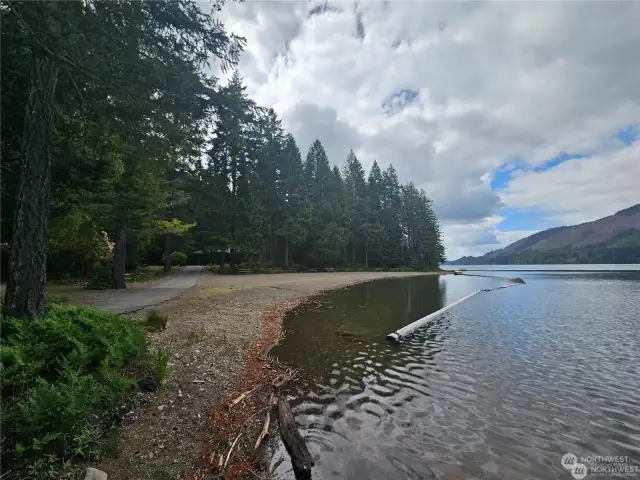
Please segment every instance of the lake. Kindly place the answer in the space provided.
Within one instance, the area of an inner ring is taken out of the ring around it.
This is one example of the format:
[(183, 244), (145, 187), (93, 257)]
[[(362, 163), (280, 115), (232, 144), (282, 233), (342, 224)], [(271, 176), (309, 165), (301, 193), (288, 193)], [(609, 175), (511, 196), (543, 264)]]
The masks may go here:
[[(320, 306), (293, 313), (284, 320), (285, 337), (271, 353), (287, 364), (300, 369), (302, 377), (286, 391), (300, 429), (316, 462), (312, 478), (385, 479), (415, 478), (460, 479), (574, 479), (560, 462), (566, 452), (581, 457), (612, 455), (622, 457), (613, 464), (586, 457), (587, 467), (613, 472), (640, 466), (640, 266), (634, 265), (611, 271), (615, 266), (524, 266), (469, 266), (467, 273), (523, 278), (527, 285), (481, 293), (458, 305), (399, 345), (386, 341), (385, 335), (474, 291), (506, 284), (504, 279), (446, 275), (375, 281), (326, 294)], [(272, 471), (282, 478), (294, 478), (290, 461), (284, 447), (278, 443), (272, 462)], [(600, 476), (589, 474), (588, 478), (640, 478), (609, 473)]]

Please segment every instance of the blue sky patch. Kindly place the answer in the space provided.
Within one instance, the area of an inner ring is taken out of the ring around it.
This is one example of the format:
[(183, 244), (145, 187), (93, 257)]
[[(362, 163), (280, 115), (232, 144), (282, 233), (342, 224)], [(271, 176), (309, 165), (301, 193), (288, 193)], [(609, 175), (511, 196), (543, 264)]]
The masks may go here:
[(580, 159), (588, 157), (588, 155), (582, 154), (569, 154), (565, 152), (561, 152), (561, 153), (552, 159), (544, 163), (543, 165), (533, 168), (533, 171), (539, 173), (553, 168), (569, 160)]
[(529, 165), (521, 159), (514, 159), (504, 164), (495, 171), (490, 185), (493, 191), (499, 190), (508, 184), (512, 177), (514, 172), (519, 171), (531, 171), (539, 173), (549, 170), (567, 161), (586, 158), (590, 155), (584, 154), (571, 154), (566, 152), (562, 152), (551, 159), (538, 166), (533, 167)]
[(363, 40), (365, 36), (365, 29), (364, 24), (362, 20), (362, 12), (357, 12), (356, 15), (356, 31), (354, 35), (357, 39)]
[(405, 106), (415, 101), (419, 96), (419, 91), (411, 89), (405, 88), (396, 90), (382, 102), (382, 109), (387, 116), (391, 116), (396, 114), (403, 110)]
[(558, 226), (557, 222), (552, 221), (546, 218), (543, 213), (535, 210), (520, 210), (512, 208), (504, 208), (499, 211), (498, 215), (505, 218), (498, 226), (499, 230), (504, 231), (538, 230), (543, 230), (557, 226)]
[(342, 10), (338, 7), (330, 5), (328, 2), (318, 3), (309, 10), (308, 15), (309, 18), (315, 15), (319, 15), (328, 12), (341, 12)]
[(638, 140), (640, 135), (640, 125), (631, 125), (619, 131), (616, 136), (622, 143), (626, 145), (630, 145)]

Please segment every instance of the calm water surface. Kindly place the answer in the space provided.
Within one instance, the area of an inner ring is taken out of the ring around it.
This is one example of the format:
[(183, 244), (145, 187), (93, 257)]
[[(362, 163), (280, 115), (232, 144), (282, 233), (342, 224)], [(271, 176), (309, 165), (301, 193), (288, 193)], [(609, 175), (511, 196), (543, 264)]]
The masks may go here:
[[(284, 362), (301, 369), (302, 377), (288, 392), (297, 421), (316, 461), (313, 478), (384, 479), (417, 478), (468, 479), (572, 479), (559, 463), (562, 454), (627, 456), (629, 465), (640, 465), (640, 271), (636, 268), (625, 271), (560, 271), (476, 272), (483, 275), (519, 276), (526, 280), (526, 285), (479, 294), (453, 309), (399, 346), (385, 341), (385, 335), (476, 290), (505, 284), (500, 278), (448, 276), (428, 276), (378, 281), (327, 294), (321, 308), (292, 315), (285, 320), (286, 339), (271, 352)], [(281, 477), (294, 478), (286, 450), (279, 444), (271, 467)]]

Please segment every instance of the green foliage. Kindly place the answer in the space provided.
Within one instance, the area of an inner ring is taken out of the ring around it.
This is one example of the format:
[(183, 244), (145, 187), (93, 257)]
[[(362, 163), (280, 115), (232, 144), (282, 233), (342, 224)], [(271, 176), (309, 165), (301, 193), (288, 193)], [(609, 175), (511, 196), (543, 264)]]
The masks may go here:
[(148, 327), (154, 330), (165, 330), (168, 322), (168, 316), (162, 315), (159, 311), (155, 310), (150, 310), (147, 314), (144, 324)]
[[(51, 152), (51, 199), (48, 277), (89, 276), (89, 288), (111, 288), (124, 285), (124, 270), (140, 272), (139, 263), (177, 265), (185, 262), (183, 253), (198, 251), (202, 263), (218, 264), (209, 271), (234, 273), (243, 261), (256, 273), (294, 264), (317, 269), (355, 265), (365, 269), (435, 268), (444, 257), (440, 228), (427, 195), (411, 184), (402, 187), (392, 164), (383, 169), (375, 161), (367, 173), (353, 151), (345, 158), (330, 158), (319, 139), (303, 154), (274, 111), (260, 106), (248, 96), (242, 77), (236, 70), (225, 85), (209, 75), (208, 60), (233, 67), (244, 41), (226, 33), (223, 26), (194, 1), (166, 2), (12, 2), (3, 14), (2, 122), (3, 156), (2, 195), (3, 213), (0, 242), (9, 239), (20, 177), (24, 118), (33, 53), (40, 53), (44, 37), (61, 69), (55, 94), (55, 121)], [(52, 11), (61, 30), (76, 33), (63, 36), (39, 27)], [(137, 274), (136, 280), (154, 277)]]
[(88, 307), (71, 307), (52, 304), (43, 318), (29, 322), (6, 317), (2, 319), (2, 345), (0, 349), (0, 387), (3, 400), (2, 411), (2, 469), (10, 473), (8, 478), (55, 478), (70, 460), (77, 458), (94, 458), (99, 455), (103, 434), (120, 415), (119, 408), (132, 399), (135, 374), (146, 364), (147, 344), (142, 330), (131, 320)]
[(150, 354), (150, 359), (152, 370), (158, 385), (164, 385), (168, 379), (170, 372), (170, 368), (169, 364), (172, 357), (171, 351), (165, 347), (159, 347), (152, 350)]
[(91, 290), (98, 290), (109, 289), (113, 287), (113, 280), (111, 270), (107, 268), (102, 268), (97, 271), (89, 277), (89, 280), (84, 289)]
[(57, 305), (65, 305), (69, 303), (69, 298), (63, 295), (55, 294), (51, 294), (47, 293), (46, 295), (45, 293), (45, 304), (46, 306)]
[(175, 218), (170, 220), (157, 220), (153, 223), (158, 233), (167, 234), (182, 235), (186, 233), (192, 228), (196, 226), (196, 223), (187, 224)]
[(186, 263), (187, 259), (187, 254), (183, 252), (177, 251), (172, 251), (170, 257), (171, 255), (171, 260), (172, 264), (178, 266), (183, 265)]

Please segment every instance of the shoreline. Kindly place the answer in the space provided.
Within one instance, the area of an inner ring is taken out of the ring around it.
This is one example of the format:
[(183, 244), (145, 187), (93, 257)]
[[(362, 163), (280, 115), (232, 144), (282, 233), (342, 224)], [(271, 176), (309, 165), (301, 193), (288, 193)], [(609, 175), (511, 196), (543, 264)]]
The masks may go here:
[[(181, 478), (197, 480), (208, 478), (241, 478), (256, 471), (265, 472), (265, 456), (263, 447), (255, 448), (256, 440), (261, 432), (270, 403), (273, 383), (286, 380), (287, 373), (269, 357), (268, 353), (281, 334), (284, 317), (291, 311), (319, 300), (325, 293), (358, 284), (388, 278), (407, 278), (413, 276), (451, 274), (447, 272), (354, 272), (350, 273), (329, 273), (229, 276), (204, 273), (197, 284), (182, 295), (155, 307), (148, 307), (132, 316), (140, 318), (150, 310), (156, 309), (169, 317), (168, 329), (148, 335), (151, 346), (169, 347), (173, 353), (171, 377), (164, 388), (156, 392), (140, 394), (139, 408), (123, 415), (124, 424), (119, 430), (121, 439), (117, 455), (91, 465), (104, 471), (112, 478), (122, 479)], [(270, 436), (277, 422), (272, 418)]]

